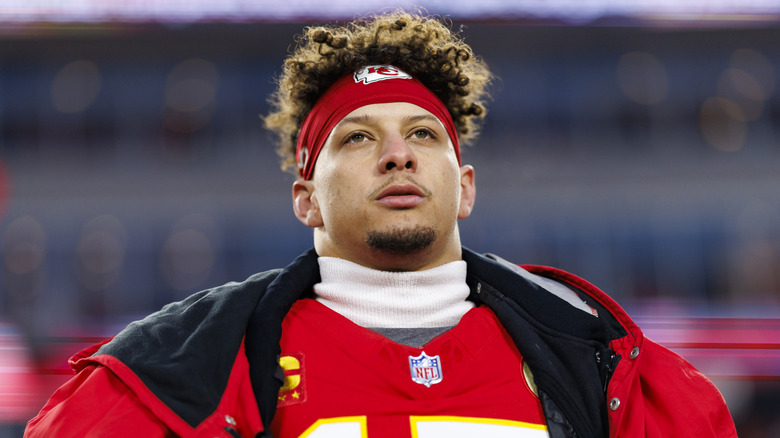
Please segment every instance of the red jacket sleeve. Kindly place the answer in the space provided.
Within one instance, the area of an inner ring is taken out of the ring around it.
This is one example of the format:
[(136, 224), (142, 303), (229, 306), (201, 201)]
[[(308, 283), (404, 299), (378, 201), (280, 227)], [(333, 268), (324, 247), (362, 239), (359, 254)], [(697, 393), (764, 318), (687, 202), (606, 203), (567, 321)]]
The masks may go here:
[(249, 368), (242, 343), (218, 408), (196, 427), (192, 427), (153, 394), (129, 368), (112, 356), (96, 354), (101, 344), (90, 347), (72, 357), (69, 363), (78, 374), (55, 392), (37, 416), (28, 423), (24, 438), (43, 437), (80, 437), (155, 438), (180, 436), (190, 438), (201, 438), (247, 436), (256, 436), (263, 429), (249, 375)]
[(611, 429), (610, 438), (663, 438), (673, 436), (705, 438), (737, 438), (735, 426), (722, 396), (712, 382), (679, 355), (650, 340), (645, 338), (639, 355), (634, 359), (627, 357), (622, 359), (613, 378), (617, 380), (614, 390), (609, 394), (621, 402), (610, 411)]
[(90, 365), (82, 370), (73, 378), (55, 392), (37, 416), (28, 423), (24, 438), (47, 437), (132, 437), (142, 437), (155, 438), (173, 436), (167, 427), (163, 424), (147, 409), (121, 380), (107, 368), (99, 365)]

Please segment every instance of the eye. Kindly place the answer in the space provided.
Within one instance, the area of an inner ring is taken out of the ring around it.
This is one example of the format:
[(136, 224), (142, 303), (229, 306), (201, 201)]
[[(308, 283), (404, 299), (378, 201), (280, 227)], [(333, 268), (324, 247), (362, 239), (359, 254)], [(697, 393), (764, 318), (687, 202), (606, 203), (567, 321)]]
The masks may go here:
[(349, 135), (346, 139), (345, 143), (361, 143), (367, 141), (368, 139), (366, 135), (362, 133), (354, 133)]
[(413, 132), (412, 136), (417, 139), (428, 139), (435, 138), (435, 136), (430, 130), (426, 129), (418, 129)]

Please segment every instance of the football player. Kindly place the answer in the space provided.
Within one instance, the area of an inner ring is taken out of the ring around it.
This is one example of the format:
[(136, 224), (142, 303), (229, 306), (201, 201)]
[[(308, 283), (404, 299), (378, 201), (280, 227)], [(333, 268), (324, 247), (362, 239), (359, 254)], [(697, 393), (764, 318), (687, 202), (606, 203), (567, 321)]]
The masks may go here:
[(474, 437), (735, 437), (734, 426), (722, 397), (710, 381), (679, 356), (648, 339), (617, 303), (588, 282), (557, 269), (515, 265), (498, 257), (481, 255), (462, 247), (457, 223), (471, 214), (476, 197), (474, 168), (461, 162), (461, 146), (476, 139), (491, 77), (488, 67), (445, 22), (417, 13), (391, 12), (339, 26), (308, 28), (284, 65), (265, 125), (279, 135), (284, 167), (297, 174), (291, 190), (294, 215), (313, 232), (313, 248), (286, 267), (195, 294), (127, 327), (111, 340), (86, 350), (71, 359), (77, 376), (57, 391), (27, 429), (26, 436), (199, 437)]

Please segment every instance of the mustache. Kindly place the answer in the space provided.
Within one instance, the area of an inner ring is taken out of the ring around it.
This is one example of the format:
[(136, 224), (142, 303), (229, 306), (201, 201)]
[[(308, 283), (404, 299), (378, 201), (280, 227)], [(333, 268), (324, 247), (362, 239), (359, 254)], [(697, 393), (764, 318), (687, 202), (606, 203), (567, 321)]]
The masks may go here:
[(413, 185), (419, 189), (426, 197), (430, 197), (433, 193), (428, 188), (419, 183), (411, 176), (407, 175), (404, 176), (391, 178), (391, 179), (382, 184), (377, 188), (371, 191), (369, 195), (369, 199), (374, 199), (378, 197), (380, 193), (390, 186), (400, 184), (409, 184)]

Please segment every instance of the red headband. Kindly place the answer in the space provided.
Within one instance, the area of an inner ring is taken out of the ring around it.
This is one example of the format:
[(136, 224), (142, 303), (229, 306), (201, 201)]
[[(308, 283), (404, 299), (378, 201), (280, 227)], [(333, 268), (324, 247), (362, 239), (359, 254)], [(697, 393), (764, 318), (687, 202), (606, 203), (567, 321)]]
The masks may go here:
[(319, 99), (302, 123), (297, 142), (296, 157), (300, 176), (307, 180), (311, 178), (316, 160), (333, 128), (347, 115), (356, 109), (370, 104), (400, 102), (412, 103), (430, 112), (442, 122), (453, 144), (458, 161), (460, 164), (460, 152), (457, 131), (450, 113), (438, 97), (420, 82), (396, 67), (387, 65), (365, 66), (352, 74), (348, 74), (336, 81)]

